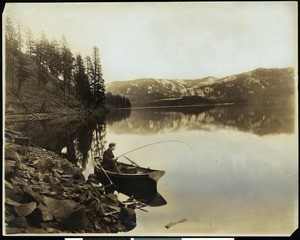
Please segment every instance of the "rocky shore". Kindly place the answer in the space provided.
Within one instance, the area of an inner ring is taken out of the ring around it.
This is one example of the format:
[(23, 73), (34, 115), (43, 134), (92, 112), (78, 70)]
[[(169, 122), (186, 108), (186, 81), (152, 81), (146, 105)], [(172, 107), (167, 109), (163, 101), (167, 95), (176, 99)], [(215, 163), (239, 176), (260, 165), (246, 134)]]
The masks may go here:
[(82, 173), (81, 169), (55, 153), (36, 146), (25, 146), (17, 145), (14, 141), (6, 140), (5, 147), (5, 229), (7, 234), (33, 233), (35, 234), (44, 233), (50, 234), (61, 233), (113, 233), (131, 231), (136, 225), (135, 205), (128, 201), (126, 203), (119, 201), (116, 195), (112, 193), (106, 194), (103, 187), (98, 181), (94, 175), (90, 175), (87, 181)]

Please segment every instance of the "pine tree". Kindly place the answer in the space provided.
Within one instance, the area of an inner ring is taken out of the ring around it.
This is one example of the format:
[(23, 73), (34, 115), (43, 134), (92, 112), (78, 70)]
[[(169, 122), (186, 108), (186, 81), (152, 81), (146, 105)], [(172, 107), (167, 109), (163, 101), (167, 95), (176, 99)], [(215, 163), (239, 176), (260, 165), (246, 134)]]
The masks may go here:
[(59, 43), (56, 39), (53, 39), (49, 44), (47, 48), (47, 55), (48, 66), (50, 73), (57, 77), (58, 77), (60, 71), (61, 65), (61, 59)]
[(78, 96), (80, 100), (85, 101), (88, 103), (90, 102), (91, 96), (90, 85), (89, 87), (88, 77), (82, 56), (79, 53), (76, 57), (74, 68), (74, 79), (76, 91), (76, 95)]
[(29, 76), (29, 71), (26, 63), (24, 54), (22, 53), (23, 39), (22, 41), (21, 27), (19, 23), (18, 28), (17, 38), (18, 40), (18, 63), (17, 74), (18, 80), (17, 95), (19, 96), (22, 85), (24, 82)]
[(60, 56), (61, 58), (61, 67), (60, 72), (63, 78), (64, 84), (64, 95), (66, 95), (66, 88), (68, 91), (68, 98), (70, 97), (71, 87), (71, 83), (73, 66), (74, 58), (72, 53), (69, 47), (65, 36), (63, 35), (61, 42)]
[(95, 45), (93, 48), (92, 58), (87, 57), (87, 65), (89, 77), (90, 82), (93, 95), (93, 98), (95, 106), (99, 106), (104, 103), (103, 102), (105, 99), (105, 90), (104, 81), (102, 73), (102, 68), (100, 59), (99, 50)]
[(27, 27), (26, 34), (26, 53), (30, 55), (32, 55), (34, 51), (34, 40), (32, 31), (28, 28)]
[(36, 42), (34, 51), (35, 55), (35, 58), (37, 66), (38, 76), (37, 75), (38, 81), (38, 93), (40, 90), (41, 83), (45, 81), (45, 67), (47, 67), (47, 47), (49, 43), (47, 38), (43, 31), (42, 34), (39, 40)]
[(105, 101), (108, 106), (111, 106), (121, 108), (130, 108), (131, 106), (130, 100), (127, 98), (123, 96), (116, 94), (118, 95), (114, 95), (110, 92), (109, 91), (106, 95), (106, 101)]
[(19, 96), (21, 89), (22, 86), (25, 80), (30, 76), (30, 72), (28, 68), (26, 63), (25, 56), (22, 54), (21, 53), (18, 59), (18, 69), (17, 73), (18, 81), (18, 93), (17, 91), (18, 96)]
[(6, 19), (5, 32), (5, 44), (6, 48), (5, 48), (6, 68), (6, 78), (7, 82), (10, 82), (12, 91), (14, 90), (14, 78), (15, 66), (15, 62), (14, 58), (15, 58), (18, 52), (18, 45), (17, 36), (12, 20), (9, 18)]

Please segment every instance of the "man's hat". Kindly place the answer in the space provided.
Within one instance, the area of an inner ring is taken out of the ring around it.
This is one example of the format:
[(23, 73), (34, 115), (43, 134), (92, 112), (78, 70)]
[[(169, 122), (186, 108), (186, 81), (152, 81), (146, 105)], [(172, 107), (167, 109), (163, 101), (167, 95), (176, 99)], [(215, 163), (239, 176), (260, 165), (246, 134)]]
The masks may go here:
[(112, 142), (110, 144), (109, 142), (109, 147), (112, 147), (116, 145), (116, 143)]

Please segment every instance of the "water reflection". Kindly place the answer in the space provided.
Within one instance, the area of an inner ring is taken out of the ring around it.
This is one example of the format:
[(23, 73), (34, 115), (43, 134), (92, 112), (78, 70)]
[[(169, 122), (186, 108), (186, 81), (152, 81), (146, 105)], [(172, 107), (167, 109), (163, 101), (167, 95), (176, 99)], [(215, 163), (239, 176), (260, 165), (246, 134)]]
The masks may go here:
[(121, 110), (111, 110), (108, 115), (105, 116), (105, 119), (107, 123), (118, 122), (125, 120), (130, 117), (131, 113), (131, 109), (123, 109)]
[[(131, 110), (130, 118), (115, 122), (112, 118), (106, 122), (111, 125), (112, 131), (119, 133), (134, 133), (147, 135), (151, 134), (191, 130), (214, 130), (218, 128), (228, 128), (240, 131), (253, 133), (259, 135), (263, 135), (285, 133), (294, 133), (295, 111), (293, 106), (288, 104), (283, 106), (275, 105), (244, 105), (189, 107), (165, 108)], [(121, 114), (123, 111), (112, 111), (113, 115)]]
[(6, 128), (7, 128), (23, 132), (24, 133), (31, 138), (32, 143), (55, 152), (61, 154), (62, 149), (66, 149), (66, 153), (62, 154), (66, 158), (73, 163), (85, 169), (91, 155), (96, 156), (102, 155), (105, 142), (105, 133), (106, 135), (104, 117), (92, 117), (94, 118), (82, 119), (73, 119), (65, 118), (50, 120), (19, 122), (6, 122)]
[(15, 130), (23, 132), (32, 138), (32, 142), (44, 148), (49, 149), (57, 153), (61, 153), (62, 149), (67, 149), (65, 157), (74, 163), (78, 163), (81, 167), (85, 168), (89, 159), (95, 156), (101, 156), (103, 152), (106, 141), (106, 125), (108, 125), (112, 133), (122, 134), (126, 133), (147, 135), (152, 134), (173, 132), (180, 131), (201, 130), (212, 131), (216, 129), (232, 129), (240, 131), (253, 133), (260, 136), (264, 135), (284, 133), (290, 134), (295, 132), (295, 111), (292, 105), (279, 106), (269, 105), (239, 105), (237, 106), (213, 106), (195, 107), (161, 108), (132, 110), (128, 109), (120, 110), (112, 110), (106, 117), (94, 117), (86, 119), (72, 119), (66, 118), (51, 120), (19, 122), (7, 122), (5, 127)]

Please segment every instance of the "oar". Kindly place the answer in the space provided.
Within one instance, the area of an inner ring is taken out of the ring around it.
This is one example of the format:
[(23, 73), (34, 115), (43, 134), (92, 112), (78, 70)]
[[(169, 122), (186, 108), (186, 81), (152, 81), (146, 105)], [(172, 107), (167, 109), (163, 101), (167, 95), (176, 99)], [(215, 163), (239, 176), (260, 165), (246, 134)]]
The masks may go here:
[(100, 157), (94, 157), (94, 159), (98, 164), (98, 165), (104, 173), (107, 178), (108, 179), (110, 183), (107, 185), (103, 186), (104, 188), (109, 186), (113, 185), (113, 183), (110, 178), (107, 174), (105, 170), (103, 168), (100, 162), (101, 161), (96, 160)]
[(118, 167), (116, 161), (117, 163), (117, 158), (114, 163), (114, 165), (117, 171), (117, 174), (120, 174), (121, 172), (119, 168)]
[(132, 160), (125, 156), (122, 156), (125, 158), (133, 164), (138, 167), (141, 167), (139, 165)]

